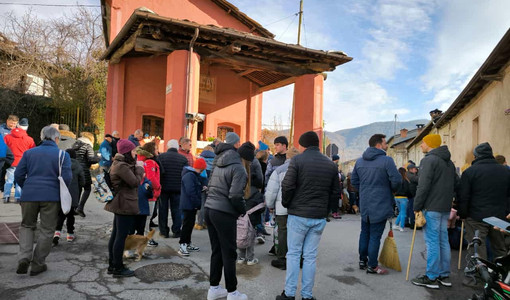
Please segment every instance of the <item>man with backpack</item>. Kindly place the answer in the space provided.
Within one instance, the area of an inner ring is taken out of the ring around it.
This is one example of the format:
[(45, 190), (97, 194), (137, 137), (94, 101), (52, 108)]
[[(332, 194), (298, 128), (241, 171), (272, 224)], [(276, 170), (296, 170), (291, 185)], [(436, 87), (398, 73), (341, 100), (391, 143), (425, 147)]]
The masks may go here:
[(340, 194), (340, 188), (337, 168), (332, 161), (320, 153), (318, 135), (313, 131), (308, 131), (301, 135), (299, 143), (302, 154), (296, 156), (290, 161), (287, 172), (282, 183), (282, 205), (288, 209), (287, 236), (288, 248), (286, 266), (287, 270), (285, 288), (281, 295), (276, 296), (276, 300), (291, 300), (295, 299), (300, 269), (300, 259), (302, 254), (304, 259), (303, 266), (301, 297), (305, 300), (313, 299), (312, 291), (314, 284), (317, 251), (321, 236), (326, 224), (326, 218), (330, 210), (337, 211)]

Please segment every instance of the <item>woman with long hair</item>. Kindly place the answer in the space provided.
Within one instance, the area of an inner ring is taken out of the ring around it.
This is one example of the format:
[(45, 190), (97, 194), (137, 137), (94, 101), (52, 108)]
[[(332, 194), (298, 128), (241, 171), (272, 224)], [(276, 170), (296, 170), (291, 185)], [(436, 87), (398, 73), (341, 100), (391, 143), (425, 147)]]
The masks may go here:
[(136, 217), (139, 213), (138, 194), (138, 188), (144, 176), (144, 168), (140, 166), (136, 165), (136, 147), (131, 141), (124, 139), (120, 139), (117, 144), (118, 153), (115, 155), (113, 163), (110, 170), (110, 176), (115, 196), (112, 201), (108, 202), (105, 206), (105, 210), (114, 213), (113, 227), (108, 246), (109, 254), (109, 261), (108, 274), (113, 274), (113, 277), (129, 277), (134, 275), (134, 272), (123, 265), (123, 254), (126, 238), (134, 226)]
[(400, 187), (395, 194), (395, 201), (399, 210), (398, 216), (392, 229), (397, 229), (401, 231), (404, 231), (408, 199), (411, 195), (409, 184), (409, 180), (406, 174), (406, 168), (400, 167), (398, 171), (402, 177), (402, 183)]

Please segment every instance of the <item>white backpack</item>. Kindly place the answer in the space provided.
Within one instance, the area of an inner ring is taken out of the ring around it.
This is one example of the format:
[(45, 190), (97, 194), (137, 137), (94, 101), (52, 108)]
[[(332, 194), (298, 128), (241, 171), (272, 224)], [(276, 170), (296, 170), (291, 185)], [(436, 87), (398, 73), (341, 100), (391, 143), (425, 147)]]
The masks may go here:
[(245, 215), (241, 216), (237, 219), (237, 247), (241, 249), (247, 248), (247, 247), (251, 246), (255, 238), (255, 230), (249, 219), (249, 215), (254, 212), (264, 207), (266, 203), (261, 203), (247, 211)]

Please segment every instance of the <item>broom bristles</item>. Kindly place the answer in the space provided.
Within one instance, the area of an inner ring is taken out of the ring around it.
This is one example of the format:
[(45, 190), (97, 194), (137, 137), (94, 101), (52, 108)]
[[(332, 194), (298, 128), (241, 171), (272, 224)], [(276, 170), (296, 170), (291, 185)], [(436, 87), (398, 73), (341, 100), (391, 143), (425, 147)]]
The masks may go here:
[(385, 266), (400, 272), (402, 270), (398, 254), (397, 246), (395, 241), (393, 237), (389, 236), (385, 239), (383, 246), (379, 259), (379, 262)]

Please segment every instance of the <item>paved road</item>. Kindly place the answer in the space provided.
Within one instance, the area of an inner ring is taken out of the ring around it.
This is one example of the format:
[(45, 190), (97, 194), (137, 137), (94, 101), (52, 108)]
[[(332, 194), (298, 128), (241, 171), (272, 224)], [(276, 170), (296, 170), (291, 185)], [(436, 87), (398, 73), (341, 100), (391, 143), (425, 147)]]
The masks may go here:
[[(35, 299), (40, 300), (73, 299), (166, 299), (205, 299), (208, 287), (209, 262), (210, 250), (207, 231), (193, 231), (193, 242), (202, 249), (188, 258), (182, 258), (176, 253), (178, 240), (159, 238), (160, 247), (146, 249), (147, 256), (138, 263), (128, 259), (129, 267), (136, 270), (137, 277), (116, 279), (106, 274), (108, 232), (113, 215), (102, 209), (102, 205), (91, 198), (85, 207), (86, 219), (77, 217), (77, 240), (72, 244), (63, 242), (53, 249), (47, 260), (49, 271), (34, 277), (15, 274), (17, 245), (0, 245), (0, 299)], [(474, 290), (461, 285), (462, 275), (456, 268), (458, 252), (452, 252), (452, 275), (453, 287), (431, 290), (415, 286), (405, 280), (405, 272), (392, 271), (386, 276), (370, 275), (358, 269), (357, 247), (360, 223), (358, 215), (346, 215), (340, 220), (334, 220), (327, 225), (320, 244), (314, 295), (318, 299), (468, 299)], [(271, 267), (270, 262), (273, 257), (266, 254), (271, 245), (256, 245), (255, 252), (260, 261), (258, 266), (240, 266), (238, 270), (239, 290), (248, 294), (250, 299), (274, 299), (284, 288), (285, 272)], [(417, 232), (410, 278), (425, 272), (425, 250), (422, 233)], [(402, 268), (406, 268), (412, 232), (395, 232)], [(15, 204), (0, 204), (0, 222), (20, 221), (20, 207)]]

